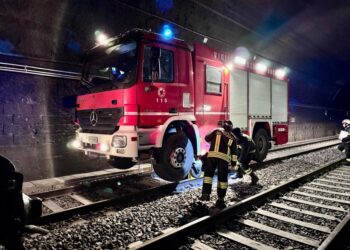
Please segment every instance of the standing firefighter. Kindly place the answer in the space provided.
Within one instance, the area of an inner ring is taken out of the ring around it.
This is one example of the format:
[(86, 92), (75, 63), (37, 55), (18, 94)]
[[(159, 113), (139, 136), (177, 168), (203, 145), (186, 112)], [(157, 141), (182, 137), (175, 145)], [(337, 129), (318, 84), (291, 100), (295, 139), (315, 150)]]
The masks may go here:
[(240, 128), (233, 128), (232, 132), (236, 140), (237, 146), (237, 151), (238, 155), (237, 164), (235, 168), (233, 168), (237, 171), (239, 179), (240, 178), (242, 178), (242, 172), (251, 176), (251, 185), (256, 185), (259, 179), (257, 176), (249, 166), (249, 164), (255, 154), (256, 148), (254, 141), (248, 136), (242, 133)]
[(342, 121), (342, 124), (344, 129), (340, 134), (339, 139), (341, 139), (342, 143), (343, 144), (340, 144), (338, 148), (342, 151), (345, 150), (346, 158), (346, 162), (349, 166), (350, 164), (350, 120), (348, 119), (346, 119)]
[(216, 207), (222, 208), (226, 206), (224, 200), (228, 186), (228, 166), (231, 162), (234, 166), (236, 163), (236, 146), (234, 138), (231, 132), (233, 128), (233, 125), (231, 121), (224, 121), (223, 128), (218, 128), (214, 130), (205, 136), (205, 140), (210, 143), (210, 148), (208, 153), (208, 157), (205, 163), (204, 170), (205, 171), (204, 176), (203, 186), (201, 199), (206, 201), (210, 200), (210, 195), (212, 187), (212, 182), (214, 174), (216, 168), (218, 168), (218, 176), (217, 189), (218, 199), (216, 203)]

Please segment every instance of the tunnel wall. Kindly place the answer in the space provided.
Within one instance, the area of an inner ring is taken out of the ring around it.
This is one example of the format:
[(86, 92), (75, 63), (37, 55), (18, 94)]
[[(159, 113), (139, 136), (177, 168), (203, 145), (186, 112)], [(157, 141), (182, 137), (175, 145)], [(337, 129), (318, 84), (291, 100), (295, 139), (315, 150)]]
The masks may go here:
[[(18, 170), (24, 174), (26, 180), (31, 180), (84, 172), (102, 169), (108, 167), (105, 161), (97, 160), (92, 161), (84, 157), (79, 153), (71, 150), (67, 148), (67, 142), (71, 140), (75, 134), (74, 122), (75, 116), (74, 106), (75, 100), (75, 96), (79, 93), (84, 93), (78, 81), (51, 77), (9, 72), (0, 71), (0, 155), (3, 155), (12, 161)], [(28, 65), (40, 67), (45, 66), (54, 69), (63, 69), (67, 68), (79, 71), (81, 67), (62, 64), (44, 62), (36, 60), (5, 58), (2, 57), (1, 60), (22, 65)]]
[[(191, 1), (178, 0), (174, 1), (75, 1), (71, 0), (53, 1), (31, 0), (33, 1), (1, 1), (0, 30), (0, 62), (12, 63), (79, 72), (82, 53), (94, 46), (94, 31), (100, 29), (111, 35), (115, 35), (135, 27), (150, 29), (158, 32), (163, 23), (169, 20), (180, 25), (175, 27), (175, 35), (190, 43), (202, 42), (204, 33), (209, 37), (208, 46), (224, 49), (232, 49), (238, 46), (254, 47), (267, 56), (277, 51), (280, 55), (274, 55), (278, 60), (285, 47), (272, 39), (259, 39), (248, 31)], [(0, 153), (12, 160), (20, 171), (24, 173), (26, 180), (45, 178), (94, 170), (108, 167), (103, 160), (89, 160), (77, 153), (67, 149), (66, 143), (75, 135), (72, 123), (75, 114), (72, 105), (75, 95), (84, 93), (77, 81), (57, 78), (0, 71)], [(335, 132), (339, 122), (325, 117), (321, 113), (316, 117), (303, 114), (304, 110), (291, 110), (290, 115), (295, 117), (295, 122), (291, 123), (289, 136), (291, 140), (299, 140), (328, 135)], [(319, 105), (319, 100), (326, 100), (326, 94), (318, 84), (307, 91), (314, 94), (308, 101)], [(304, 91), (292, 91), (292, 99), (302, 101)], [(239, 4), (232, 9), (220, 7), (222, 12), (229, 11), (236, 13), (241, 12)], [(298, 61), (297, 53), (290, 53), (283, 59)], [(238, 14), (235, 18), (239, 20), (244, 16)], [(311, 114), (316, 110), (311, 109), (307, 112)], [(300, 85), (296, 81), (295, 90)]]

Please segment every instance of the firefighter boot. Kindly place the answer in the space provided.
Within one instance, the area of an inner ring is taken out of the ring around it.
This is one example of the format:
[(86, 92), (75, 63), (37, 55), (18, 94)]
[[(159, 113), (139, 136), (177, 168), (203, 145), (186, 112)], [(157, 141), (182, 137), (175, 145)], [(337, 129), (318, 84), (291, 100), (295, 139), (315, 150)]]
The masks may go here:
[[(237, 166), (233, 167), (233, 169), (235, 172), (236, 173), (234, 178), (236, 179), (236, 178), (240, 179), (243, 178), (243, 169), (239, 166), (235, 165)], [(232, 176), (231, 178), (233, 178)]]
[(250, 174), (251, 178), (251, 182), (250, 185), (256, 185), (259, 180), (258, 176), (253, 172), (251, 173)]
[(218, 199), (215, 204), (215, 207), (221, 209), (227, 208), (226, 207), (225, 202), (223, 198), (218, 198)]
[(240, 178), (239, 179), (243, 178), (243, 170), (240, 166), (236, 172), (236, 178)]
[(202, 201), (210, 201), (210, 195), (205, 193), (203, 193), (199, 199)]

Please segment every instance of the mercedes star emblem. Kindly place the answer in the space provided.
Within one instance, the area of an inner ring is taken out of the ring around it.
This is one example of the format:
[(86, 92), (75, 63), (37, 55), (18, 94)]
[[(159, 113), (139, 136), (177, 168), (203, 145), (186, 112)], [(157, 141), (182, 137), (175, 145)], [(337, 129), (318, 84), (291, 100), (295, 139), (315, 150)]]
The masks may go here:
[(96, 126), (96, 125), (98, 122), (98, 116), (96, 112), (97, 111), (92, 111), (90, 115), (90, 122), (92, 126)]

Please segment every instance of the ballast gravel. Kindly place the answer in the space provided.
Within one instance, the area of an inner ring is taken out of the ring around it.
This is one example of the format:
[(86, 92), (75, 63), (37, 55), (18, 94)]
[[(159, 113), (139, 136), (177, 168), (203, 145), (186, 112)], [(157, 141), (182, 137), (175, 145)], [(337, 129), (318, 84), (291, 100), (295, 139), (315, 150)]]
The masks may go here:
[[(160, 234), (162, 230), (172, 227), (177, 227), (202, 216), (207, 215), (210, 207), (214, 205), (217, 190), (213, 189), (211, 202), (202, 202), (198, 200), (202, 189), (191, 189), (184, 192), (171, 195), (154, 195), (140, 200), (136, 200), (100, 211), (81, 216), (76, 216), (67, 221), (60, 222), (45, 226), (51, 232), (46, 235), (25, 235), (24, 240), (25, 248), (31, 249), (126, 249), (131, 243), (150, 239)], [(320, 165), (342, 157), (341, 153), (334, 147), (322, 150), (277, 162), (255, 172), (260, 179), (259, 185), (249, 186), (250, 179), (247, 175), (241, 182), (230, 185), (226, 199), (228, 203), (233, 203), (260, 192), (289, 179), (313, 170)], [(250, 232), (255, 232), (256, 237), (274, 246), (281, 244), (286, 247), (293, 243), (297, 248), (299, 244), (287, 239), (278, 239), (267, 233), (262, 233), (250, 228), (237, 228), (237, 232), (244, 235)], [(214, 239), (212, 247), (217, 248), (217, 244)], [(87, 221), (82, 223), (73, 223), (79, 220)], [(305, 247), (301, 243), (299, 247)]]

